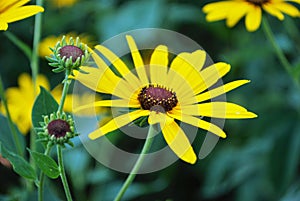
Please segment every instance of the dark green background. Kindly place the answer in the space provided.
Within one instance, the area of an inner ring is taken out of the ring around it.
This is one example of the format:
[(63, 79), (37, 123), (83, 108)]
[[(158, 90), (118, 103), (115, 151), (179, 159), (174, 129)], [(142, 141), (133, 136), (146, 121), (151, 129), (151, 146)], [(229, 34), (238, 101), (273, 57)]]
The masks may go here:
[[(195, 166), (179, 161), (167, 168), (158, 172), (138, 176), (126, 194), (124, 200), (163, 201), (167, 200), (180, 201), (216, 201), (278, 201), (295, 201), (300, 200), (299, 158), (300, 150), (300, 88), (296, 87), (276, 57), (272, 48), (261, 28), (253, 33), (246, 32), (243, 19), (238, 25), (231, 29), (227, 28), (224, 21), (211, 23), (205, 22), (205, 16), (201, 10), (208, 1), (180, 0), (132, 0), (128, 1), (116, 0), (81, 0), (72, 7), (59, 9), (52, 8), (47, 0), (45, 7), (42, 37), (70, 32), (86, 33), (94, 37), (94, 42), (100, 43), (113, 36), (122, 32), (138, 28), (162, 28), (176, 31), (189, 37), (201, 45), (208, 53), (214, 61), (223, 61), (231, 64), (232, 68), (230, 73), (223, 78), (224, 83), (239, 79), (250, 79), (252, 82), (227, 94), (228, 101), (237, 103), (258, 114), (258, 118), (249, 120), (227, 120), (224, 129), (228, 135), (227, 139), (220, 140), (214, 151), (205, 160), (198, 160)], [(112, 200), (127, 175), (110, 170), (94, 160), (79, 144), (76, 148), (67, 150), (65, 154), (65, 162), (72, 193), (74, 200), (82, 201), (89, 200), (93, 201)], [(23, 72), (30, 72), (29, 62), (19, 49), (12, 44), (2, 32), (0, 36), (0, 71), (6, 87), (15, 86), (19, 75)], [(299, 64), (300, 58), (299, 20), (286, 16), (284, 21), (279, 21), (272, 16), (268, 16), (277, 41), (291, 63), (295, 65)], [(0, 199), (9, 200), (9, 196), (18, 197), (22, 192), (22, 186), (18, 177), (10, 169), (0, 166)], [(33, 17), (25, 20), (9, 24), (9, 30), (29, 45), (32, 45), (33, 23)], [(48, 200), (65, 200), (63, 189), (59, 179), (46, 181), (46, 192)], [(40, 72), (45, 73), (50, 80), (52, 87), (58, 84), (63, 76), (52, 73), (45, 60), (41, 59)], [(125, 147), (136, 147), (136, 153), (141, 149), (134, 142), (121, 135), (116, 135), (117, 140)], [(193, 146), (197, 148), (199, 144), (196, 140)], [(74, 164), (74, 159), (81, 162)]]

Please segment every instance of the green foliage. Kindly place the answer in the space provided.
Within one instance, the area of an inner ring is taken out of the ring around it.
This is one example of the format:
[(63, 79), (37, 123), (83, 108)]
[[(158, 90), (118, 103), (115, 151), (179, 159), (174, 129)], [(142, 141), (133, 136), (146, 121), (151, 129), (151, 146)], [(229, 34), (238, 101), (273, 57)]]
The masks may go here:
[(36, 179), (36, 175), (34, 170), (32, 166), (25, 160), (20, 156), (12, 152), (5, 148), (5, 147), (0, 141), (0, 152), (4, 158), (6, 158), (12, 165), (15, 172), (21, 176), (28, 179), (34, 180)]
[[(15, 153), (17, 153), (17, 149), (15, 144), (14, 141), (13, 136), (9, 127), (8, 119), (4, 116), (0, 114), (0, 142), (1, 142), (7, 146), (5, 147), (9, 147), (9, 150)], [(14, 124), (16, 132), (17, 130), (17, 135), (21, 144), (23, 152), (25, 151), (25, 142), (24, 137), (19, 131), (15, 125)]]
[(60, 173), (59, 168), (56, 162), (50, 157), (46, 155), (34, 151), (30, 151), (29, 149), (30, 154), (34, 160), (36, 165), (42, 170), (44, 174), (53, 179), (54, 179), (58, 177)]
[(40, 93), (36, 99), (32, 111), (32, 120), (34, 128), (36, 128), (40, 127), (40, 122), (42, 122), (44, 121), (43, 116), (46, 115), (50, 115), (51, 113), (56, 112), (58, 108), (58, 104), (52, 96), (45, 88), (41, 87), (40, 88)]

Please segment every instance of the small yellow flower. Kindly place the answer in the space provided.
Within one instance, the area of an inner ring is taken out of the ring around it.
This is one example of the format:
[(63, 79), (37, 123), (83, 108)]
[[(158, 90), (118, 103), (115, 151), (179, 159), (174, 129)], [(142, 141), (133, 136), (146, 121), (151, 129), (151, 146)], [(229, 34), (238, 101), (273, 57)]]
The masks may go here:
[[(18, 81), (18, 87), (11, 87), (7, 89), (5, 93), (7, 100), (8, 107), (13, 121), (18, 127), (21, 133), (27, 134), (32, 126), (31, 117), (31, 112), (35, 99), (36, 95), (34, 93), (35, 90), (38, 95), (40, 91), (40, 86), (42, 86), (49, 91), (50, 85), (48, 79), (43, 75), (38, 75), (36, 84), (36, 88), (34, 91), (34, 86), (30, 75), (25, 73), (24, 73), (19, 76)], [(61, 90), (56, 89), (53, 96), (58, 102), (61, 95)], [(71, 101), (71, 95), (68, 95), (67, 98), (70, 103)], [(4, 111), (4, 107), (1, 107), (1, 112), (5, 113)]]
[[(178, 124), (177, 120), (211, 132), (221, 137), (225, 138), (226, 134), (221, 128), (201, 118), (201, 117), (224, 118), (232, 119), (255, 118), (255, 114), (236, 104), (228, 102), (210, 102), (210, 100), (249, 82), (249, 80), (239, 80), (228, 83), (223, 86), (208, 90), (213, 85), (226, 74), (230, 71), (230, 65), (222, 62), (203, 68), (206, 58), (206, 53), (202, 50), (198, 50), (191, 53), (185, 52), (179, 54), (169, 63), (169, 56), (168, 47), (163, 45), (157, 46), (151, 56), (149, 65), (145, 66), (134, 40), (130, 35), (126, 36), (135, 67), (136, 72), (134, 74), (120, 58), (104, 46), (98, 45), (92, 56), (98, 68), (83, 66), (81, 68), (85, 73), (80, 73), (75, 70), (75, 78), (83, 84), (96, 92), (110, 94), (118, 98), (111, 100), (102, 100), (75, 108), (78, 111), (91, 107), (109, 107), (130, 108), (129, 112), (115, 117), (110, 121), (88, 135), (91, 139), (95, 139), (124, 126), (136, 120), (141, 117), (148, 117), (148, 124), (159, 124), (166, 142), (178, 157), (187, 162), (192, 164), (196, 162), (196, 155), (189, 141), (184, 132)], [(110, 69), (102, 58), (104, 58), (114, 65), (114, 71)], [(97, 52), (101, 53), (102, 57), (97, 54)]]
[(67, 7), (73, 6), (78, 0), (52, 0), (50, 1), (52, 5), (58, 8)]
[(40, 12), (44, 11), (43, 7), (34, 5), (31, 5), (25, 6), (23, 5), (29, 2), (29, 0), (1, 0), (0, 3), (0, 30), (4, 30), (4, 31), (8, 29), (8, 23), (9, 23), (21, 20), (27, 18)]
[(203, 12), (207, 14), (206, 20), (210, 22), (226, 19), (226, 24), (229, 28), (235, 26), (240, 19), (245, 16), (245, 23), (246, 29), (250, 32), (256, 31), (259, 27), (261, 23), (262, 17), (262, 10), (263, 10), (272, 15), (276, 17), (280, 20), (284, 20), (284, 13), (293, 17), (299, 17), (300, 13), (298, 9), (292, 5), (286, 2), (294, 2), (300, 4), (300, 0), (226, 0), (228, 1), (223, 1), (206, 4), (203, 8)]

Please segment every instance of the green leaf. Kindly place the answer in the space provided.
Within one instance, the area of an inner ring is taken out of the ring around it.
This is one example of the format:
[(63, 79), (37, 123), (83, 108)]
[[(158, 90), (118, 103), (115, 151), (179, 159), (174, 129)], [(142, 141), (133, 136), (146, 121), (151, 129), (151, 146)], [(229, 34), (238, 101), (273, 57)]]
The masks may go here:
[[(13, 138), (13, 134), (12, 134), (10, 129), (9, 124), (7, 117), (3, 116), (4, 115), (0, 114), (0, 142), (1, 142), (6, 145), (6, 146), (10, 148), (10, 152), (11, 151), (15, 153), (18, 153), (18, 151)], [(17, 135), (21, 144), (22, 151), (24, 152), (25, 148), (25, 142), (24, 137), (20, 132), (16, 126), (14, 125), (16, 129), (15, 129), (18, 135)]]
[(42, 170), (44, 174), (53, 179), (57, 178), (58, 177), (60, 173), (59, 168), (56, 162), (50, 157), (46, 155), (33, 151), (29, 150), (29, 151), (37, 166)]
[(43, 117), (44, 115), (48, 115), (52, 113), (57, 111), (58, 107), (58, 104), (53, 97), (45, 88), (41, 87), (40, 88), (40, 93), (36, 99), (32, 111), (32, 120), (34, 128), (40, 127), (40, 126), (39, 122), (43, 122)]
[(5, 159), (9, 160), (13, 167), (13, 169), (16, 173), (25, 178), (34, 180), (36, 179), (36, 175), (34, 170), (32, 166), (25, 160), (20, 156), (6, 149), (2, 144), (0, 141), (0, 152)]

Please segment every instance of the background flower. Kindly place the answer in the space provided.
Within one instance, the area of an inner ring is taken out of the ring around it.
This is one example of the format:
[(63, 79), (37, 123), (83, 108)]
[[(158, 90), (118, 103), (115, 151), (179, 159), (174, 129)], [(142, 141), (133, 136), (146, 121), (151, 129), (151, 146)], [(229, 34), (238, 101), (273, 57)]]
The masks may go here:
[(50, 1), (49, 1), (52, 5), (58, 8), (69, 7), (74, 5), (78, 0), (52, 0)]
[[(276, 17), (280, 20), (284, 20), (284, 13), (293, 17), (300, 17), (300, 13), (298, 9), (284, 0), (228, 0), (226, 1), (221, 1), (213, 3), (206, 4), (203, 8), (203, 12), (207, 13), (206, 20), (210, 22), (226, 19), (226, 24), (229, 28), (235, 26), (240, 19), (245, 16), (245, 25), (248, 31), (256, 31), (259, 27), (261, 23), (262, 14), (262, 10), (263, 10), (272, 15)], [(300, 1), (296, 0), (289, 0), (292, 2), (300, 3)]]
[[(44, 87), (45, 89), (50, 90), (50, 85), (48, 79), (43, 75), (38, 75), (36, 88), (34, 88), (30, 75), (24, 73), (19, 76), (18, 81), (18, 87), (11, 87), (7, 89), (5, 93), (7, 100), (8, 107), (13, 121), (14, 121), (23, 135), (27, 134), (30, 130), (32, 126), (31, 117), (31, 113), (32, 107), (34, 103), (36, 95), (40, 93), (40, 86)], [(59, 102), (61, 94), (61, 88), (55, 88), (53, 95), (55, 99)], [(68, 94), (65, 108), (67, 109), (71, 107), (66, 104), (72, 104), (72, 96)], [(1, 106), (2, 113), (4, 113), (4, 107)], [(65, 111), (69, 112), (72, 110), (67, 110)]]
[(31, 5), (25, 6), (23, 5), (29, 2), (29, 0), (3, 0), (1, 1), (0, 2), (0, 30), (7, 30), (8, 26), (8, 23), (18, 21), (44, 11), (44, 9), (40, 6)]

